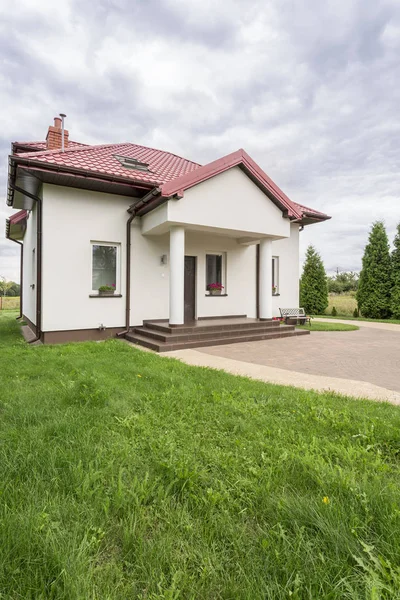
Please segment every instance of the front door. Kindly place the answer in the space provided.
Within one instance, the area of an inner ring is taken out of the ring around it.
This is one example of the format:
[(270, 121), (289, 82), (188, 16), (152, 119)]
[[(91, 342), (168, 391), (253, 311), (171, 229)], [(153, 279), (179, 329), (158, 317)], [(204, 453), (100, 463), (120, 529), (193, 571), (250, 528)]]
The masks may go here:
[(185, 323), (191, 321), (195, 320), (195, 292), (196, 270), (196, 257), (190, 256), (185, 256), (185, 265), (184, 288), (184, 317)]

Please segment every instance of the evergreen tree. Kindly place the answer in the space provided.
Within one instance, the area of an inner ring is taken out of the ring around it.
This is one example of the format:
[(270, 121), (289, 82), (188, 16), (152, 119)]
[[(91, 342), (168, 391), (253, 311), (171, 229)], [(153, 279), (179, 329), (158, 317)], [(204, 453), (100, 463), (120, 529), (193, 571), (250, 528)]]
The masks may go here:
[(300, 301), (301, 307), (304, 307), (307, 313), (316, 314), (323, 314), (328, 305), (328, 292), (327, 279), (323, 263), (321, 257), (314, 247), (311, 245), (307, 248), (306, 257), (300, 284)]
[(392, 270), (392, 282), (391, 299), (390, 306), (393, 317), (400, 320), (400, 222), (397, 227), (397, 233), (394, 240), (394, 249), (391, 256)]
[(356, 297), (359, 309), (363, 316), (369, 318), (382, 319), (390, 317), (391, 268), (391, 263), (389, 245), (387, 234), (383, 222), (375, 222), (372, 227), (362, 261), (362, 270), (360, 274), (359, 286)]

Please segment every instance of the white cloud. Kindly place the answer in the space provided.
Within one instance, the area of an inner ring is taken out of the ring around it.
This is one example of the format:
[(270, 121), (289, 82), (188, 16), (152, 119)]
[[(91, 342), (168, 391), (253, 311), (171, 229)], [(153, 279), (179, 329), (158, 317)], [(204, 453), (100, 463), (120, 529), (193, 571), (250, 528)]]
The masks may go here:
[[(164, 148), (203, 163), (243, 146), (275, 181), (295, 200), (333, 215), (331, 222), (306, 228), (302, 235), (302, 248), (311, 241), (318, 247), (328, 268), (358, 269), (371, 221), (384, 217), (391, 236), (400, 217), (399, 188), (398, 106), (400, 101), (398, 47), (400, 7), (395, 0), (356, 0), (295, 2), (226, 0), (217, 4), (211, 0), (148, 0), (139, 3), (128, 0), (60, 0), (55, 10), (52, 0), (18, 0), (0, 5), (0, 48), (4, 59), (0, 68), (0, 183), (5, 198), (7, 149), (12, 140), (43, 139), (55, 113), (66, 111), (70, 137), (90, 143), (129, 141)], [(18, 278), (17, 247), (0, 239), (0, 274)], [(0, 205), (0, 220), (11, 212)]]

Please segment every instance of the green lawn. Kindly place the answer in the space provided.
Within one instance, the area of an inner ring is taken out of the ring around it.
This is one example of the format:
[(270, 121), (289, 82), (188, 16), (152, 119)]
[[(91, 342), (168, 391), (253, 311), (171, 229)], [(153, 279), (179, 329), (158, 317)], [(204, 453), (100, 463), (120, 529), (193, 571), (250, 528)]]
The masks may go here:
[(333, 316), (324, 314), (322, 315), (312, 315), (316, 318), (321, 318), (345, 320), (357, 321), (364, 322), (362, 321), (381, 323), (400, 324), (400, 320), (392, 319), (376, 319), (360, 317), (354, 318), (356, 317), (351, 317), (343, 315)]
[(132, 348), (122, 341), (31, 347), (21, 341), (14, 314), (0, 314), (0, 597), (9, 600), (117, 600), (132, 599), (161, 600), (391, 599), (400, 597), (400, 409), (389, 404), (360, 401), (257, 382), (207, 369), (193, 367)]
[(358, 326), (346, 324), (338, 323), (332, 323), (318, 322), (313, 319), (311, 324), (301, 325), (296, 326), (297, 328), (312, 331), (352, 331), (360, 329)]

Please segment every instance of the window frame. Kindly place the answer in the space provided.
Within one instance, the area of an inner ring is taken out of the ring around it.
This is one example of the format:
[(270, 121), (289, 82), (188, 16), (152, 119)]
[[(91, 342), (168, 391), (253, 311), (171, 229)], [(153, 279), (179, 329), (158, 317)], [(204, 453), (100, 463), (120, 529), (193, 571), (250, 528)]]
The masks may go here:
[(90, 277), (91, 285), (90, 283), (91, 294), (98, 295), (98, 289), (94, 290), (93, 287), (93, 246), (97, 246), (114, 247), (117, 249), (116, 256), (116, 273), (115, 290), (115, 294), (120, 295), (121, 293), (121, 242), (106, 242), (94, 240), (91, 240), (90, 245), (91, 256), (90, 263), (91, 266), (90, 271)]
[(272, 266), (271, 264), (272, 272), (272, 289), (274, 286), (274, 282), (276, 286), (276, 290), (275, 292), (271, 291), (273, 295), (279, 295), (280, 286), (279, 285), (279, 256), (273, 256), (272, 259)]
[(204, 274), (205, 282), (205, 290), (208, 295), (211, 292), (207, 288), (208, 283), (207, 282), (207, 256), (222, 256), (221, 265), (221, 282), (224, 287), (220, 295), (227, 295), (227, 279), (226, 275), (227, 271), (227, 259), (226, 252), (220, 251), (206, 251), (205, 256), (205, 276)]

